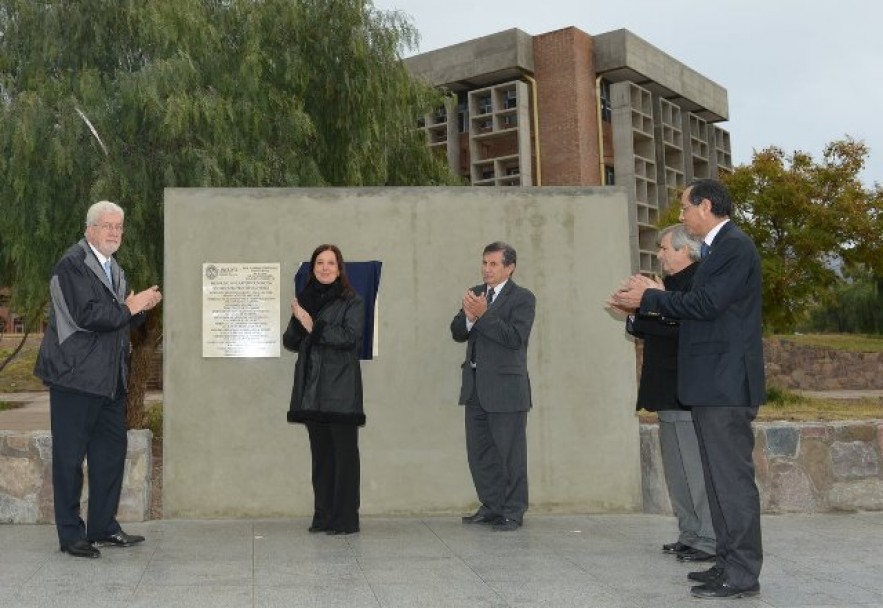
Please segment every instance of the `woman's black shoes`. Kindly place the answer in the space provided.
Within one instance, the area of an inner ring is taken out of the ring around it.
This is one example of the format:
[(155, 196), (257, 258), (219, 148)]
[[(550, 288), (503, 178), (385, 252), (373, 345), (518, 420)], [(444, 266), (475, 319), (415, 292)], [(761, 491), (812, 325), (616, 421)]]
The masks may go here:
[(357, 533), (359, 532), (359, 528), (348, 530), (340, 530), (330, 529), (326, 531), (326, 535), (347, 535)]

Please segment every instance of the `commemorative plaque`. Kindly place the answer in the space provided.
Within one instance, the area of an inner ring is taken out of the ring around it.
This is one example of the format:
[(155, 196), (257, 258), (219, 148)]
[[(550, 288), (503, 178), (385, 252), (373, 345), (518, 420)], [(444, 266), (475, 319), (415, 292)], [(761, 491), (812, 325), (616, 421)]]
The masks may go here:
[(203, 306), (202, 357), (226, 357), (259, 358), (279, 357), (281, 336), (280, 323), (280, 263), (203, 263)]

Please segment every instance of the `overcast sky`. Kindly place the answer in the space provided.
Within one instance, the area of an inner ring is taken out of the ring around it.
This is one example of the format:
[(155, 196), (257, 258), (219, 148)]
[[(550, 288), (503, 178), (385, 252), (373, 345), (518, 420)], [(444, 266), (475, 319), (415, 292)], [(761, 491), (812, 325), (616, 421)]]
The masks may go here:
[(750, 163), (752, 152), (775, 144), (788, 152), (803, 150), (820, 159), (824, 145), (845, 135), (864, 140), (872, 150), (862, 177), (867, 186), (883, 181), (883, 69), (883, 2), (862, 0), (615, 0), (601, 3), (590, 0), (374, 0), (378, 10), (399, 10), (409, 15), (421, 36), (420, 53), (516, 27), (533, 36), (572, 25), (592, 35), (624, 27), (728, 90), (730, 120), (720, 125), (731, 133), (734, 164)]

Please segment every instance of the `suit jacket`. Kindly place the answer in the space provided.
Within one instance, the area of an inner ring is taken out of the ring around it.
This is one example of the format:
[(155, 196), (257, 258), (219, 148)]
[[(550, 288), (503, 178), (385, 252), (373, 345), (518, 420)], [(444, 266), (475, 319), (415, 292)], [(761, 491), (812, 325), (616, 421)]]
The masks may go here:
[[(471, 395), (474, 383), (482, 408), (491, 412), (512, 412), (528, 410), (532, 407), (530, 385), (526, 357), (529, 338), (535, 314), (535, 297), (532, 292), (517, 285), (510, 279), (481, 318), (477, 320), (469, 332), (466, 327), (466, 317), (462, 308), (455, 316), (450, 326), (453, 339), (458, 342), (467, 342), (466, 356), (462, 368), (462, 380), (459, 404), (465, 404)], [(472, 291), (484, 293), (486, 289), (485, 285), (477, 285)], [(473, 351), (476, 365), (474, 372), (471, 363)]]
[(692, 288), (686, 292), (672, 292), (649, 289), (643, 295), (640, 312), (680, 318), (678, 358), (678, 397), (685, 406), (757, 406), (765, 401), (765, 380), (762, 341), (761, 297), (761, 264), (756, 247), (749, 237), (730, 220), (721, 228), (711, 245), (711, 252), (700, 265), (694, 277)]
[[(636, 409), (645, 409), (649, 411), (672, 410), (684, 410), (678, 399), (677, 388), (677, 368), (679, 321), (674, 319), (660, 315), (648, 315), (644, 313), (637, 313), (634, 317), (630, 315), (626, 323), (626, 332), (644, 340), (642, 367)], [(663, 281), (667, 292), (681, 292), (689, 290), (699, 263), (694, 263), (679, 272), (665, 277)]]

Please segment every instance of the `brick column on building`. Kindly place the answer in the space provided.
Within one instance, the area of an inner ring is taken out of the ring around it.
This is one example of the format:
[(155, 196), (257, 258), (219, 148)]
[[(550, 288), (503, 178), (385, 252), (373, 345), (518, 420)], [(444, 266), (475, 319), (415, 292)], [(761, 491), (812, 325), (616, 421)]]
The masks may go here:
[(537, 85), (537, 101), (539, 109), (539, 132), (542, 173), (542, 186), (562, 185), (589, 186), (602, 184), (599, 160), (596, 78), (592, 37), (573, 27), (569, 27), (533, 37), (535, 78)]

